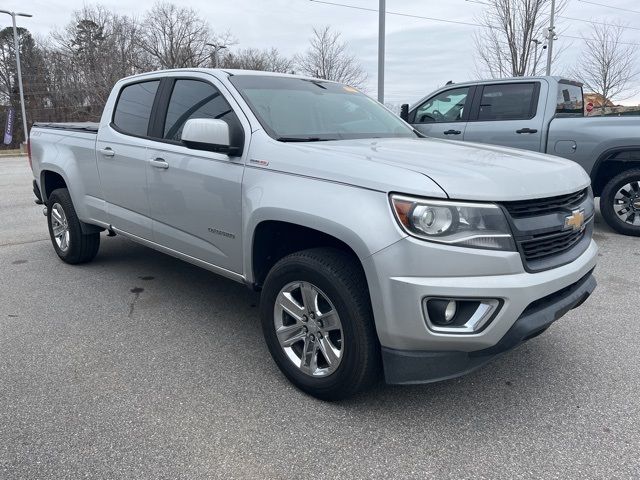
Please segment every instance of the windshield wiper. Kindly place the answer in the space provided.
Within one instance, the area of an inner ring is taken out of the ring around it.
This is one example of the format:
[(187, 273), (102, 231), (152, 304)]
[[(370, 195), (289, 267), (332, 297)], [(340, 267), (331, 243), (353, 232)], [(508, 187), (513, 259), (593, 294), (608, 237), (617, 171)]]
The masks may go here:
[(329, 141), (338, 140), (336, 139), (330, 138), (308, 137), (288, 137), (284, 136), (282, 137), (277, 137), (276, 139), (277, 141), (286, 142), (312, 142), (325, 141)]

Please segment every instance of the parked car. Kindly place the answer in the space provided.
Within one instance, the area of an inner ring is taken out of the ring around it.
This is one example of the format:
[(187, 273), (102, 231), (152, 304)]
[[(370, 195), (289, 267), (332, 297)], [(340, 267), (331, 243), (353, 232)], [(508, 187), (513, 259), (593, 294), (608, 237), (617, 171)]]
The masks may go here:
[(640, 117), (584, 117), (582, 84), (559, 77), (519, 77), (513, 78), (450, 84), (432, 93), (404, 111), (409, 114), (404, 118), (418, 130), (429, 136), (512, 147), (557, 155), (576, 161), (590, 174), (594, 195), (600, 198), (600, 206), (603, 217), (614, 230), (627, 235), (640, 235)]
[(371, 385), (383, 371), (388, 383), (430, 382), (463, 374), (545, 330), (554, 321), (583, 302), (595, 288), (596, 245), (592, 240), (594, 206), (587, 173), (574, 162), (537, 153), (424, 138), (377, 102), (347, 86), (325, 80), (260, 72), (187, 69), (137, 75), (119, 81), (112, 91), (99, 124), (34, 124), (30, 144), (35, 193), (43, 200), (53, 248), (62, 261), (72, 264), (90, 261), (98, 252), (101, 231), (108, 230), (261, 291), (261, 324), (268, 349), (285, 376), (304, 391), (323, 399), (340, 399)]

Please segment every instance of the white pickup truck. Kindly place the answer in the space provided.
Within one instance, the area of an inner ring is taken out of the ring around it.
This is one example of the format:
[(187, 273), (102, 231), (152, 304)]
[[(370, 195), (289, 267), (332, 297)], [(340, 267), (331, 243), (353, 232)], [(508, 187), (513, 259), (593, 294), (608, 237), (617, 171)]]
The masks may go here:
[(267, 346), (280, 369), (299, 388), (322, 399), (340, 399), (367, 387), (383, 373), (388, 383), (430, 382), (463, 374), (544, 331), (554, 321), (583, 302), (593, 290), (597, 248), (592, 239), (594, 208), (589, 176), (574, 162), (546, 155), (492, 146), (467, 145), (423, 136), (378, 103), (348, 86), (324, 80), (259, 72), (189, 69), (139, 74), (116, 83), (99, 124), (36, 124), (31, 132), (30, 151), (36, 196), (43, 201), (54, 250), (63, 261), (72, 264), (90, 261), (98, 252), (102, 230), (121, 235), (261, 291), (261, 322)]

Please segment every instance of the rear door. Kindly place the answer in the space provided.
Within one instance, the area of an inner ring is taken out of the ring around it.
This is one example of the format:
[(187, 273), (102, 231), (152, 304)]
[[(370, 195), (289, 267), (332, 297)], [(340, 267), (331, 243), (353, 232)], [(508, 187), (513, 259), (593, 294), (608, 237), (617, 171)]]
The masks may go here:
[(152, 236), (152, 232), (147, 191), (147, 149), (150, 143), (148, 131), (156, 94), (161, 80), (150, 80), (125, 85), (121, 90), (115, 105), (111, 122), (99, 128), (97, 142), (97, 162), (101, 185), (110, 224), (116, 228), (137, 236), (150, 240)]
[(166, 78), (162, 88), (160, 113), (155, 120), (153, 148), (148, 151), (147, 171), (149, 192), (150, 212), (153, 222), (153, 236), (156, 243), (207, 263), (237, 273), (242, 272), (242, 238), (241, 185), (244, 168), (244, 155), (233, 157), (225, 154), (188, 148), (181, 143), (181, 134), (186, 121), (193, 118), (205, 118), (222, 119), (229, 125), (232, 142), (242, 144), (250, 125), (241, 123), (242, 114), (234, 101), (223, 93), (224, 87), (211, 75), (202, 76)]
[(462, 140), (464, 135), (470, 106), (473, 95), (474, 87), (470, 86), (455, 87), (438, 93), (412, 110), (409, 115), (409, 121), (415, 129), (428, 136), (435, 137)]
[(545, 100), (547, 96), (547, 84), (536, 81), (526, 82), (486, 84), (478, 86), (471, 110), (464, 136), (465, 141), (493, 144), (536, 151), (541, 151)]

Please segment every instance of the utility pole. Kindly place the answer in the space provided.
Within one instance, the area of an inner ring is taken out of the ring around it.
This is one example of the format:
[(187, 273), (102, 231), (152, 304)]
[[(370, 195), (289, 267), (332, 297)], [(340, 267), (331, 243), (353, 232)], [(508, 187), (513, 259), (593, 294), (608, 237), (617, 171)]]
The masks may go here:
[(4, 10), (0, 10), (0, 13), (4, 13), (9, 15), (12, 17), (14, 44), (16, 58), (18, 82), (22, 116), (24, 137), (24, 142), (27, 142), (28, 138), (28, 132), (26, 116), (24, 96), (22, 78), (20, 57), (19, 46), (16, 22), (16, 16), (29, 17), (33, 16), (30, 14), (13, 12)]
[(384, 104), (384, 83), (385, 51), (385, 34), (386, 0), (379, 0), (379, 23), (378, 46), (378, 101)]
[(555, 11), (555, 0), (551, 0), (551, 6), (550, 25), (548, 31), (548, 49), (547, 56), (546, 75), (549, 76), (551, 75), (551, 67), (553, 51), (553, 44), (555, 37), (555, 29), (554, 25)]

